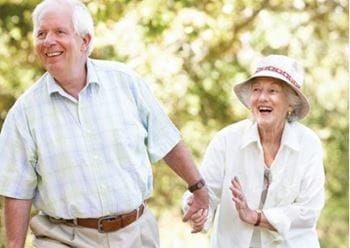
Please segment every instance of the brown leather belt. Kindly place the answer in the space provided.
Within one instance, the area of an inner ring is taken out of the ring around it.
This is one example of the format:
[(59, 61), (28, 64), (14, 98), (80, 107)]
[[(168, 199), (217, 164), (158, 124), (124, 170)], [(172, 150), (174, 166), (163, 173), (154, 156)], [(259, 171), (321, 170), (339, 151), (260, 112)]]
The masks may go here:
[(111, 232), (116, 231), (127, 226), (135, 221), (143, 214), (144, 210), (144, 204), (141, 204), (138, 208), (128, 213), (120, 215), (111, 215), (105, 216), (98, 218), (87, 218), (67, 219), (69, 220), (63, 219), (58, 219), (50, 217), (49, 216), (49, 220), (54, 223), (70, 224), (84, 227), (89, 228), (97, 229), (101, 233)]

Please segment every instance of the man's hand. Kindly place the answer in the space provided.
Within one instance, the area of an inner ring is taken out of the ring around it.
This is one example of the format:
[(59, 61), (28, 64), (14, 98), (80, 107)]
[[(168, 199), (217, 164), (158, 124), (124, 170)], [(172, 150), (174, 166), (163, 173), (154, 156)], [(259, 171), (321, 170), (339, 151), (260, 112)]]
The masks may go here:
[(205, 187), (202, 188), (193, 192), (193, 196), (190, 199), (189, 204), (188, 202), (189, 207), (185, 213), (183, 219), (184, 223), (190, 220), (192, 221), (192, 229), (193, 227), (192, 233), (196, 233), (201, 231), (207, 218), (208, 213), (209, 201), (208, 189)]

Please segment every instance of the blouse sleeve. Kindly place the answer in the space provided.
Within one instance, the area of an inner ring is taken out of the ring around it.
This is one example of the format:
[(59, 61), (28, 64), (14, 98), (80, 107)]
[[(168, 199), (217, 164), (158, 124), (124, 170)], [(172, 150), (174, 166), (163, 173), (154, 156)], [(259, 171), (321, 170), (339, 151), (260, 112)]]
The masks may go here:
[(264, 214), (272, 226), (274, 226), (277, 232), (271, 232), (277, 239), (283, 239), (291, 229), (296, 229), (313, 228), (316, 224), (317, 220), (324, 205), (325, 198), (324, 193), (324, 189), (325, 177), (324, 173), (322, 149), (319, 140), (318, 140), (317, 144), (312, 146), (313, 152), (309, 158), (309, 162), (306, 165), (301, 182), (300, 190), (297, 197), (294, 202), (290, 205), (279, 207), (264, 209)]
[[(207, 230), (211, 225), (215, 212), (220, 201), (222, 189), (222, 185), (224, 180), (225, 168), (224, 169), (225, 161), (225, 142), (223, 138), (218, 135), (216, 135), (210, 143), (205, 153), (203, 161), (200, 170), (200, 172), (206, 183), (209, 193), (209, 208), (208, 219), (203, 229)], [(185, 211), (188, 200), (192, 193), (186, 192), (183, 198), (183, 208)]]

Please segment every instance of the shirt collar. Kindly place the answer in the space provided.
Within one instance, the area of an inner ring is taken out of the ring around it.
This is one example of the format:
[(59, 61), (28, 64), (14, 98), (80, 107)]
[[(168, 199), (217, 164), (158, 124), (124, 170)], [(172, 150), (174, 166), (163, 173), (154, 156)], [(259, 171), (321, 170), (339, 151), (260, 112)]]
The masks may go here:
[(100, 82), (98, 80), (97, 74), (94, 66), (92, 60), (88, 58), (87, 63), (87, 68), (88, 72), (87, 79), (88, 84), (92, 84), (92, 83), (97, 85), (100, 86)]
[(53, 95), (52, 94), (57, 92), (59, 93), (63, 93), (63, 89), (59, 86), (51, 75), (51, 74), (47, 72), (47, 81), (48, 91), (49, 95)]
[(242, 142), (241, 148), (244, 148), (250, 144), (256, 142), (258, 145), (260, 142), (258, 131), (257, 124), (254, 120), (249, 120), (250, 123), (246, 127), (243, 133)]
[(282, 137), (281, 144), (289, 147), (297, 151), (299, 151), (301, 148), (300, 142), (297, 137), (297, 131), (295, 127), (296, 123), (292, 122), (293, 123), (290, 123), (286, 121)]
[[(295, 123), (290, 123), (286, 121), (283, 132), (281, 142), (281, 146), (287, 146), (297, 151), (301, 150), (300, 149), (300, 143), (297, 138), (296, 131), (294, 127)], [(243, 133), (241, 149), (245, 148), (247, 146), (252, 143), (256, 142), (259, 147), (261, 147), (260, 139), (258, 131), (258, 129), (256, 121), (250, 120), (251, 124), (247, 126)]]
[[(97, 85), (98, 87), (100, 86), (100, 82), (98, 80), (97, 74), (93, 65), (91, 59), (88, 58), (87, 61), (87, 84), (85, 88), (88, 87), (93, 84)], [(61, 86), (57, 83), (51, 74), (47, 72), (47, 79), (48, 91), (49, 95), (53, 95), (51, 94), (58, 92), (56, 93), (64, 94), (64, 91)]]

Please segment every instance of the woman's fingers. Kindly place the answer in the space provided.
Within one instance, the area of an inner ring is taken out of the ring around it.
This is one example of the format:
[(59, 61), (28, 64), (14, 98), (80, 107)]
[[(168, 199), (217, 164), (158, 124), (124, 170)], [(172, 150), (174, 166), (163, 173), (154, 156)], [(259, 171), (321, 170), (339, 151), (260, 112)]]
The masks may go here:
[(203, 223), (207, 220), (208, 214), (208, 210), (200, 209), (202, 210), (200, 210), (191, 217), (191, 219), (192, 223), (196, 224)]
[(230, 188), (232, 195), (232, 199), (236, 206), (236, 208), (237, 210), (246, 208), (246, 203), (245, 196), (242, 190), (238, 177), (235, 176), (231, 181), (231, 185)]
[(192, 221), (197, 219), (201, 217), (203, 213), (204, 209), (201, 209), (199, 210), (191, 216), (191, 219)]
[(208, 210), (206, 209), (200, 209), (200, 210), (196, 212), (196, 213), (192, 215), (191, 219), (192, 225), (192, 233), (200, 232), (203, 228), (205, 223), (207, 220), (208, 214)]
[(237, 176), (233, 176), (235, 177), (231, 180), (232, 187), (233, 186), (236, 188), (241, 189), (241, 185), (239, 180)]
[(197, 213), (193, 214), (191, 218), (191, 221), (194, 223), (199, 223), (204, 221), (202, 220), (206, 221), (208, 214), (208, 210), (200, 209), (202, 210), (197, 211)]
[(245, 197), (242, 191), (239, 189), (231, 186), (230, 188), (232, 195), (233, 196), (241, 200), (244, 200)]
[(232, 196), (232, 199), (235, 204), (237, 209), (240, 209), (245, 207), (246, 206), (245, 202), (240, 199), (236, 197)]

